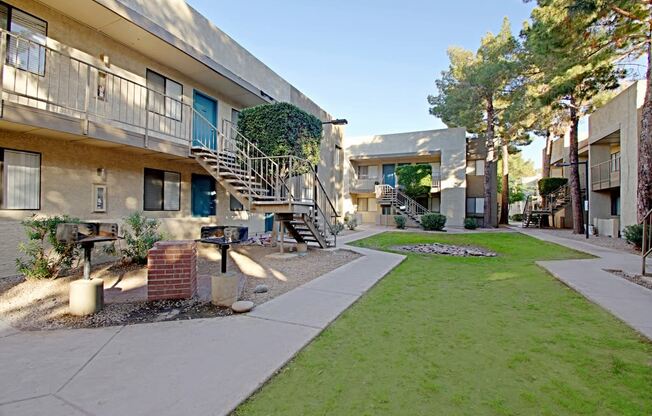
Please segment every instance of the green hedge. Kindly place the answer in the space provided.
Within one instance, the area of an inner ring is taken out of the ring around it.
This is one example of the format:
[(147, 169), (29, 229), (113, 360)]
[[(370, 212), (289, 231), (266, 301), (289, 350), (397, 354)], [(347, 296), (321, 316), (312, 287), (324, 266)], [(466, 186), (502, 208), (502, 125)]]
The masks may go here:
[(240, 114), (237, 128), (240, 133), (254, 142), (267, 156), (280, 156), (291, 155), (306, 159), (316, 165), (319, 161), (319, 152), (322, 133), (322, 124), (318, 118), (289, 103), (274, 103), (256, 106), (242, 110)]
[(418, 164), (414, 165), (407, 165), (399, 166), (396, 171), (398, 178), (399, 185), (403, 187), (404, 192), (411, 198), (415, 199), (429, 195), (432, 185), (432, 168), (430, 164)]
[(561, 177), (551, 177), (547, 178), (543, 178), (539, 180), (538, 185), (540, 195), (544, 196), (554, 191), (568, 183), (568, 179)]
[(435, 213), (429, 213), (421, 216), (421, 224), (425, 230), (430, 230), (441, 231), (445, 227), (446, 221), (446, 216), (441, 214)]

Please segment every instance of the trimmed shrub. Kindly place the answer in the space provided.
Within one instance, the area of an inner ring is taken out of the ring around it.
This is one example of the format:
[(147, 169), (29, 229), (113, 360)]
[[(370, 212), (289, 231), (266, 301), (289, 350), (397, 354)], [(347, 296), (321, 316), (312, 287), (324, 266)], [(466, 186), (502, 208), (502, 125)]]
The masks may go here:
[(512, 217), (511, 217), (513, 221), (517, 221), (519, 222), (523, 221), (523, 215), (522, 213), (519, 213), (512, 215)]
[(352, 215), (346, 215), (344, 219), (345, 224), (348, 229), (352, 231), (355, 230), (358, 225), (358, 223), (356, 217)]
[(568, 179), (561, 177), (551, 177), (547, 178), (543, 178), (538, 181), (538, 187), (540, 195), (545, 196), (563, 186), (568, 183)]
[(127, 247), (121, 248), (119, 254), (114, 244), (106, 247), (105, 251), (110, 254), (117, 255), (121, 255), (123, 260), (142, 265), (147, 264), (147, 258), (148, 252), (154, 245), (158, 241), (162, 240), (163, 236), (157, 231), (161, 223), (156, 219), (151, 219), (144, 216), (143, 213), (137, 212), (122, 220), (126, 223), (123, 228), (124, 240)]
[(66, 216), (58, 216), (37, 218), (35, 215), (21, 222), (28, 238), (28, 242), (19, 244), (18, 249), (25, 257), (16, 258), (17, 271), (27, 278), (37, 279), (58, 277), (63, 271), (70, 268), (78, 257), (78, 250), (76, 245), (59, 243), (56, 238), (57, 225), (61, 223), (79, 223), (79, 219)]
[(469, 217), (470, 218), (465, 218), (464, 223), (464, 228), (467, 229), (473, 230), (477, 228), (478, 226), (477, 222), (475, 218)]
[(394, 220), (398, 229), (405, 229), (406, 225), (406, 219), (404, 216), (400, 215), (396, 215), (395, 217), (394, 215)]
[(244, 109), (239, 116), (237, 128), (239, 132), (252, 141), (268, 156), (280, 156), (291, 155), (308, 160), (314, 165), (318, 164), (320, 159), (319, 155), (320, 143), (322, 135), (322, 124), (318, 118), (289, 103), (280, 102), (271, 104), (265, 104)]
[(339, 235), (340, 232), (344, 230), (345, 227), (343, 223), (338, 221), (334, 224), (332, 231), (334, 235)]
[(441, 214), (435, 213), (429, 213), (421, 216), (421, 224), (425, 230), (430, 230), (441, 231), (445, 227), (446, 221), (446, 216)]
[(643, 224), (636, 224), (634, 225), (630, 225), (623, 228), (623, 234), (627, 242), (633, 245), (638, 249), (641, 249), (643, 240)]

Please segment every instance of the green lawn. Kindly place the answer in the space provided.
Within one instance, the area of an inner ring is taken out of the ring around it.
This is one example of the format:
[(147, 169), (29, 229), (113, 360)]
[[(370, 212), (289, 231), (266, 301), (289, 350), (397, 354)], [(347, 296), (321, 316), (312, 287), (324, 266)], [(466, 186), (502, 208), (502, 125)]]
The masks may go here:
[(387, 233), (358, 242), (359, 246), (388, 250), (393, 245), (435, 241), (448, 243), (481, 245), (499, 252), (498, 258), (456, 258), (410, 254), (406, 260), (325, 331), (255, 395), (237, 410), (238, 415), (629, 415), (652, 415), (652, 346), (610, 315), (561, 284), (536, 265), (533, 261), (587, 257), (580, 253), (518, 234), (506, 233), (481, 233), (464, 235)]

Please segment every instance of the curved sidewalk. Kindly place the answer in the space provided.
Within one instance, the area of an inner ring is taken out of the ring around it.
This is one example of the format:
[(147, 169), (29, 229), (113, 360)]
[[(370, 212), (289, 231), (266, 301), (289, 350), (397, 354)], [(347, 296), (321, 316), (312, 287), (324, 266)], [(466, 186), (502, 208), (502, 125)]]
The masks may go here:
[(220, 318), (177, 321), (94, 329), (21, 332), (0, 324), (0, 415), (149, 415), (226, 415), (256, 390), (363, 294), (403, 260), (406, 256), (348, 246), (347, 242), (379, 233), (383, 229), (369, 229), (338, 238), (338, 246), (364, 254), (360, 258), (259, 306), (249, 314)]
[(553, 261), (541, 261), (536, 263), (548, 271), (559, 280), (581, 294), (588, 299), (604, 308), (648, 339), (652, 340), (652, 290), (648, 289), (612, 274), (604, 269), (620, 270), (640, 275), (641, 257), (621, 251), (602, 247), (585, 242), (554, 236), (542, 231), (531, 229), (517, 229), (522, 233), (546, 241), (561, 245), (596, 256), (592, 259)]

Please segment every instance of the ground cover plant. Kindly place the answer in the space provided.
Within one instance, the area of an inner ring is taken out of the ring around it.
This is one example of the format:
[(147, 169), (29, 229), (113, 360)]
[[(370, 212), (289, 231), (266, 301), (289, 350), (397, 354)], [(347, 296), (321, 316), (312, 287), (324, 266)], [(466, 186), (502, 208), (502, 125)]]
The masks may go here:
[(498, 253), (496, 258), (467, 258), (412, 254), (347, 311), (235, 413), (239, 415), (351, 415), (641, 415), (652, 414), (652, 346), (611, 315), (563, 285), (535, 264), (535, 260), (557, 260), (589, 257), (581, 253), (515, 233), (483, 233), (462, 235), (397, 233), (380, 234), (358, 242), (358, 246), (387, 250), (392, 246), (435, 242), (483, 247)]

